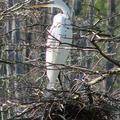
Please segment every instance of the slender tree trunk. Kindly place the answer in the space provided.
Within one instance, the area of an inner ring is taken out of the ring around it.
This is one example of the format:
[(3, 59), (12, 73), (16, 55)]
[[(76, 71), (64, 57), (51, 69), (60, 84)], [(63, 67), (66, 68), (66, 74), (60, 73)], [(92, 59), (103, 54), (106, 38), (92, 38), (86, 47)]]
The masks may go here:
[[(114, 17), (111, 16), (113, 16), (113, 15), (115, 12), (115, 0), (108, 0), (108, 4), (107, 2), (108, 8), (108, 18), (110, 18), (111, 19), (109, 19), (107, 24), (108, 26), (108, 34), (110, 34), (112, 36), (114, 33), (115, 19)], [(107, 46), (107, 50), (108, 54), (111, 54), (115, 52), (115, 43), (111, 42), (108, 42)], [(106, 89), (109, 93), (109, 89), (112, 84), (113, 78), (112, 76), (109, 76), (106, 82)], [(112, 69), (114, 66), (111, 62), (108, 61), (106, 65), (107, 69), (108, 70)], [(112, 58), (113, 56), (114, 55), (109, 56)], [(113, 18), (111, 18), (109, 17), (112, 17)]]
[[(92, 29), (94, 21), (94, 0), (89, 0), (90, 9), (89, 16), (89, 25), (91, 28)], [(87, 68), (90, 68), (91, 67), (91, 63), (92, 61), (91, 57), (88, 58), (87, 63)], [(87, 53), (89, 57), (90, 55), (90, 51), (89, 50)], [(88, 43), (88, 48), (90, 46), (90, 42), (88, 41), (87, 45)], [(91, 36), (89, 36), (89, 39), (91, 39)]]

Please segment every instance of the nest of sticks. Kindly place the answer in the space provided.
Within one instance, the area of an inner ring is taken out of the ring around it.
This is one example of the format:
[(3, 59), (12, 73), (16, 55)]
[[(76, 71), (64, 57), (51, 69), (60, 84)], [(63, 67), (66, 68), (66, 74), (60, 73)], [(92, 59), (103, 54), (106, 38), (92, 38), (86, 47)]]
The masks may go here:
[(77, 90), (73, 89), (68, 91), (62, 91), (64, 90), (58, 91), (50, 91), (54, 94), (48, 98), (45, 98), (42, 93), (42, 91), (40, 91), (40, 94), (33, 97), (31, 96), (32, 99), (31, 100), (29, 104), (27, 103), (25, 107), (25, 104), (23, 109), (19, 104), (20, 109), (22, 109), (22, 111), (18, 114), (7, 120), (31, 120), (115, 120), (116, 116), (117, 117), (116, 113), (119, 111), (120, 95), (120, 91), (119, 89), (115, 91), (112, 93), (107, 94), (102, 92), (96, 91), (89, 86), (82, 86), (82, 88), (76, 91)]
[(77, 93), (77, 95), (72, 93), (73, 94), (69, 97), (60, 99), (61, 98), (55, 98), (57, 97), (48, 100), (46, 103), (47, 103), (47, 106), (43, 116), (44, 116), (43, 119), (46, 120), (115, 120), (115, 114), (117, 110), (117, 103), (115, 99), (112, 99), (112, 97), (98, 93), (94, 93), (80, 94)]

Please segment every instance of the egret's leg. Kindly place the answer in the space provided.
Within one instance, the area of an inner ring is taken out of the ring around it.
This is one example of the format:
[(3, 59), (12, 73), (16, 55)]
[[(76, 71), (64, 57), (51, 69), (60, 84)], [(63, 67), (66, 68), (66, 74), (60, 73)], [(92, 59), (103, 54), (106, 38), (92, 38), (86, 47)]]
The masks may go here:
[(61, 87), (63, 88), (62, 81), (61, 80), (60, 73), (59, 71), (58, 78), (59, 82)]
[(47, 71), (47, 75), (49, 79), (49, 82), (47, 86), (47, 89), (51, 90), (55, 90), (56, 88), (55, 89), (56, 81), (57, 79), (60, 71), (59, 70), (55, 70), (55, 67), (52, 71), (52, 69), (48, 69)]

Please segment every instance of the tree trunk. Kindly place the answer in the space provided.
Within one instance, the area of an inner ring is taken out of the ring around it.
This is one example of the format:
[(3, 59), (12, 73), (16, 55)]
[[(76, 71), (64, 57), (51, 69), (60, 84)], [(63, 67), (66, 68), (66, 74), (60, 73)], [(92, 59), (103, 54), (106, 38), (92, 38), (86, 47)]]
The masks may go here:
[[(115, 12), (115, 0), (108, 0), (108, 4), (107, 2), (108, 8), (108, 18), (110, 18), (108, 21), (107, 25), (108, 27), (108, 34), (110, 34), (112, 36), (114, 33), (115, 19), (116, 18), (112, 17)], [(108, 54), (111, 54), (115, 52), (115, 43), (113, 42), (108, 42), (107, 46), (107, 50)], [(108, 91), (111, 90), (110, 87), (112, 84), (113, 78), (111, 74), (107, 79), (106, 84), (106, 91), (110, 92)], [(107, 70), (109, 70), (113, 68), (114, 66), (111, 62), (107, 61), (106, 68), (107, 66)], [(113, 58), (115, 56), (112, 55), (109, 57)]]

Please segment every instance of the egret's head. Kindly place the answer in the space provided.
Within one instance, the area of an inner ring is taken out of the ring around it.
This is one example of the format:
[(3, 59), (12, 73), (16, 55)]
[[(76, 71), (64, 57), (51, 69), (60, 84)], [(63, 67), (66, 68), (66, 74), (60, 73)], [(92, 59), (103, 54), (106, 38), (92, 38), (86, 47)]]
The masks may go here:
[(40, 0), (37, 0), (37, 4), (29, 7), (33, 9), (34, 9), (42, 7), (55, 7), (61, 9), (63, 13), (69, 16), (70, 14), (70, 10), (67, 5), (62, 1), (64, 0), (51, 0), (44, 2), (40, 2)]
[(47, 7), (59, 7), (59, 5), (63, 4), (63, 1), (61, 0), (51, 0), (44, 2), (40, 2), (40, 0), (37, 0), (37, 4), (29, 7), (31, 8), (35, 9), (34, 8)]

